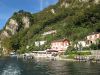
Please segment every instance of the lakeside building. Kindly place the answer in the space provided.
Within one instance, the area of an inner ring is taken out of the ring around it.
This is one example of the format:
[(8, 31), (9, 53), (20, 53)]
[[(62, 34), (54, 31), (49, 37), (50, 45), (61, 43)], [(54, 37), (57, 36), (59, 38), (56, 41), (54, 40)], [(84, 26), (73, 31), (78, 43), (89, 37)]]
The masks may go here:
[[(49, 49), (47, 49), (43, 51), (33, 51), (33, 55), (38, 58), (39, 57), (47, 57), (52, 59), (52, 57), (56, 57), (56, 56), (61, 54), (65, 52), (69, 46), (70, 45), (70, 41), (67, 39), (62, 39), (58, 40), (52, 41), (50, 46), (52, 47)], [(35, 45), (38, 46), (45, 44), (46, 41), (39, 41), (35, 42)]]
[[(36, 58), (41, 57), (42, 58), (43, 57), (47, 57), (52, 59), (53, 56), (53, 58), (65, 52), (70, 45), (70, 41), (67, 39), (59, 39), (61, 40), (56, 40), (51, 42), (51, 48), (49, 49), (47, 49), (43, 51), (33, 51), (33, 53)], [(39, 45), (37, 41), (37, 47)]]
[(83, 47), (88, 47), (92, 44), (97, 44), (97, 42), (98, 44), (97, 39), (100, 39), (100, 33), (97, 32), (93, 32), (93, 33), (86, 36), (85, 40), (79, 41), (78, 40), (77, 45), (76, 43), (74, 47), (80, 49), (78, 50), (82, 50)]
[(78, 50), (82, 50), (84, 48), (82, 47), (87, 47), (86, 41), (85, 41), (81, 40), (83, 41), (78, 41), (77, 44), (76, 43), (74, 47), (78, 49)]
[(59, 39), (61, 40), (56, 40), (52, 42), (51, 43), (51, 49), (48, 50), (50, 51), (54, 50), (52, 51), (56, 51), (61, 52), (59, 51), (63, 52), (66, 51), (70, 44), (70, 41), (67, 39)]
[(89, 47), (91, 44), (96, 44), (97, 43), (97, 39), (100, 39), (100, 33), (96, 32), (92, 32), (94, 33), (88, 35), (86, 38), (86, 42)]

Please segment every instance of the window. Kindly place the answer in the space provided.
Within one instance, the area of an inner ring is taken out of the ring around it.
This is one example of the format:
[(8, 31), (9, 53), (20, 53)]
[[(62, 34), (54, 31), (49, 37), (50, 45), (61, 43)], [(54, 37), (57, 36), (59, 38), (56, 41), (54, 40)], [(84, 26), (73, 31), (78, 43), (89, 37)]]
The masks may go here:
[(92, 44), (92, 41), (89, 42)]
[(92, 37), (92, 35), (90, 35), (89, 39), (93, 38)]
[(97, 34), (95, 34), (95, 38), (97, 38)]

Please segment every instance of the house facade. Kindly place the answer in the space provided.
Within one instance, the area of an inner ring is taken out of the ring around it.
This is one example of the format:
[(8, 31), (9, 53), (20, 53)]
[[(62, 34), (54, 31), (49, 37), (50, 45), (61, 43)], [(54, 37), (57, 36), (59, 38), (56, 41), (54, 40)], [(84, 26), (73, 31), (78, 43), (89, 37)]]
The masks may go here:
[(52, 42), (51, 45), (51, 49), (49, 50), (59, 51), (57, 52), (61, 51), (64, 51), (68, 48), (70, 44), (69, 40), (65, 39), (60, 39), (62, 40), (57, 40)]
[(35, 44), (35, 46), (39, 46), (38, 47), (45, 44), (47, 42), (45, 41), (36, 41)]
[(74, 49), (75, 48), (79, 50), (82, 50), (83, 48), (89, 46), (85, 43), (87, 42), (83, 40), (82, 41), (78, 41), (77, 44), (74, 45)]
[(86, 37), (86, 42), (88, 45), (95, 44), (97, 43), (97, 39), (100, 39), (100, 33), (93, 33), (89, 35)]

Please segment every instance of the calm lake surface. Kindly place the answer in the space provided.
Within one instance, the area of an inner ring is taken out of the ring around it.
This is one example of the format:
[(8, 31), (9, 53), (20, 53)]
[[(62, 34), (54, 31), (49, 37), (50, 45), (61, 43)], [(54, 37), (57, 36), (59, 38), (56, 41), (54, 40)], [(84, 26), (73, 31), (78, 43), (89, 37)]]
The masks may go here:
[(60, 61), (55, 61), (45, 60), (47, 61), (43, 60), (27, 60), (12, 58), (0, 58), (0, 75), (100, 75), (100, 64), (98, 63), (99, 64), (95, 63), (91, 63), (77, 62)]

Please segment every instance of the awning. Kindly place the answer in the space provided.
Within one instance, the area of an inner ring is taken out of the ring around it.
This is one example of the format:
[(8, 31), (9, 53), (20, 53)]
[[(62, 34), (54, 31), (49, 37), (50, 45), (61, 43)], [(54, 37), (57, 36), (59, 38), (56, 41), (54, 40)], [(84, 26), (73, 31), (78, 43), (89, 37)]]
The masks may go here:
[(59, 52), (56, 50), (47, 50), (47, 52)]

